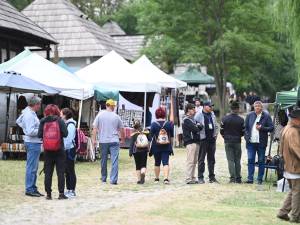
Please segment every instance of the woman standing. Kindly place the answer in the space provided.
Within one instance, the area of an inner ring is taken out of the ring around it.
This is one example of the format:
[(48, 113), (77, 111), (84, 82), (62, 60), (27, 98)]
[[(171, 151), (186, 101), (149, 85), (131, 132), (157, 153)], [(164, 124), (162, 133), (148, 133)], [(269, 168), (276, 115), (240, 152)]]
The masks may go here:
[(163, 164), (164, 184), (169, 184), (169, 157), (173, 152), (172, 146), (174, 134), (174, 126), (172, 122), (166, 121), (166, 110), (161, 107), (156, 110), (155, 114), (157, 121), (152, 123), (150, 131), (152, 139), (152, 145), (150, 151), (150, 156), (154, 155), (155, 163), (155, 182), (159, 182), (160, 169), (160, 165)]
[(38, 132), (38, 137), (43, 139), (44, 155), (44, 166), (45, 178), (44, 182), (45, 186), (45, 190), (47, 194), (46, 199), (51, 201), (52, 197), (52, 188), (51, 190), (52, 182), (52, 178), (54, 167), (55, 165), (58, 178), (59, 199), (68, 199), (64, 194), (64, 190), (65, 180), (64, 176), (65, 172), (65, 158), (64, 143), (63, 138), (67, 137), (68, 133), (67, 128), (64, 122), (60, 117), (60, 111), (58, 107), (54, 104), (50, 104), (45, 108), (44, 115), (45, 117), (41, 120)]
[(130, 157), (134, 156), (134, 161), (135, 159), (137, 177), (138, 179), (137, 184), (144, 184), (147, 164), (147, 158), (149, 147), (149, 143), (148, 138), (149, 132), (148, 130), (142, 131), (141, 125), (139, 121), (135, 123), (133, 127), (134, 127), (135, 131), (131, 136), (130, 142), (129, 155)]
[(76, 184), (77, 180), (75, 170), (76, 145), (75, 141), (76, 133), (76, 122), (73, 118), (73, 114), (72, 110), (68, 108), (65, 108), (61, 110), (61, 117), (64, 121), (66, 124), (68, 132), (68, 136), (64, 139), (64, 146), (66, 153), (66, 171), (65, 175), (66, 181), (66, 185), (67, 191), (66, 196), (69, 197), (74, 197), (76, 196), (75, 192)]

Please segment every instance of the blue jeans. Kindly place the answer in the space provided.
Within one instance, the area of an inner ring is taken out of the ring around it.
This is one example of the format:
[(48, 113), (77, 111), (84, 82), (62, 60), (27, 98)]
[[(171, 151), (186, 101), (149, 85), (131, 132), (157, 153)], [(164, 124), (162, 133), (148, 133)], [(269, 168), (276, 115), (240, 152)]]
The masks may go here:
[(263, 147), (261, 146), (257, 143), (249, 143), (245, 146), (247, 147), (248, 157), (248, 181), (252, 181), (254, 180), (253, 175), (254, 177), (255, 167), (255, 162), (256, 152), (258, 156), (258, 165), (259, 165), (257, 181), (262, 181), (264, 175), (265, 165), (265, 155), (266, 147)]
[(37, 191), (37, 188), (36, 184), (38, 168), (39, 163), (39, 159), (41, 151), (41, 143), (38, 143), (24, 142), (27, 154), (26, 169), (25, 186), (26, 190), (25, 188), (26, 193), (29, 193)]
[(118, 180), (118, 168), (119, 152), (120, 146), (118, 142), (115, 142), (111, 143), (100, 143), (101, 147), (101, 173), (102, 179), (101, 177), (102, 182), (106, 182), (107, 176), (107, 165), (108, 155), (110, 152), (111, 158), (111, 166), (110, 183), (112, 184), (116, 184)]

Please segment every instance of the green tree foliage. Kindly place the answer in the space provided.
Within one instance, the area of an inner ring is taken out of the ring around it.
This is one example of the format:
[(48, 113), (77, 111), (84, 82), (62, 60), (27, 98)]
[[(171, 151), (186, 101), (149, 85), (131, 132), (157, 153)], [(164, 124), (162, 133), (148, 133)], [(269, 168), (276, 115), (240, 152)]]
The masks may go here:
[(296, 0), (273, 0), (271, 5), (273, 12), (273, 16), (275, 19), (275, 27), (279, 29), (280, 32), (287, 35), (288, 39), (287, 39), (292, 45), (295, 56), (297, 68), (298, 78), (298, 85), (300, 81), (300, 24), (300, 1)]
[(267, 1), (257, 0), (248, 1), (244, 0), (188, 0), (184, 1), (180, 0), (145, 0), (143, 6), (142, 10), (139, 14), (139, 29), (149, 37), (151, 43), (145, 51), (151, 58), (157, 62), (164, 62), (168, 71), (171, 72), (172, 65), (178, 62), (187, 62), (200, 63), (208, 66), (208, 72), (215, 77), (217, 94), (219, 101), (220, 109), (222, 115), (226, 102), (226, 81), (232, 81), (240, 86), (253, 89), (262, 93), (274, 94), (277, 89), (276, 82), (282, 87), (277, 79), (285, 79), (290, 80), (292, 87), (294, 82), (293, 60), (289, 53), (288, 47), (276, 39), (277, 35), (272, 26), (271, 21), (271, 16)]
[(8, 2), (9, 2), (18, 9), (21, 10), (23, 9), (33, 1), (34, 0), (8, 0)]

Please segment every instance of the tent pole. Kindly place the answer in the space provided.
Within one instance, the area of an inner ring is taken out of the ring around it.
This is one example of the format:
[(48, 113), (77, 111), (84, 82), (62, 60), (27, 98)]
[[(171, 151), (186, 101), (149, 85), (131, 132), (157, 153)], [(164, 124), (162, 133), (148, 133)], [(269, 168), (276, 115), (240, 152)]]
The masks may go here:
[(79, 113), (78, 122), (77, 127), (79, 130), (80, 126), (80, 125), (82, 114), (83, 100), (80, 100)]
[(144, 121), (144, 130), (146, 127), (146, 114), (147, 100), (147, 92), (145, 92), (144, 95), (144, 119), (143, 117)]
[(10, 104), (11, 94), (11, 89), (10, 87), (9, 92), (7, 99), (7, 103), (6, 116), (5, 131), (5, 142), (9, 141), (8, 140), (8, 131), (9, 115)]

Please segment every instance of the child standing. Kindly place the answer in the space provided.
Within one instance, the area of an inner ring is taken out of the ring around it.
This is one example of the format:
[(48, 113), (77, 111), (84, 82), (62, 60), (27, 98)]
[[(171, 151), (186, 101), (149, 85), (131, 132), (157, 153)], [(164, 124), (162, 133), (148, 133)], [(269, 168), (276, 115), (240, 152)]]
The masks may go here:
[(136, 171), (137, 177), (138, 179), (137, 184), (144, 184), (147, 164), (147, 157), (149, 149), (149, 142), (148, 138), (149, 134), (149, 131), (145, 130), (144, 131), (142, 130), (140, 122), (136, 121), (133, 127), (134, 127), (135, 131), (131, 136), (130, 142), (129, 155), (130, 157), (134, 156), (134, 158), (136, 166)]

